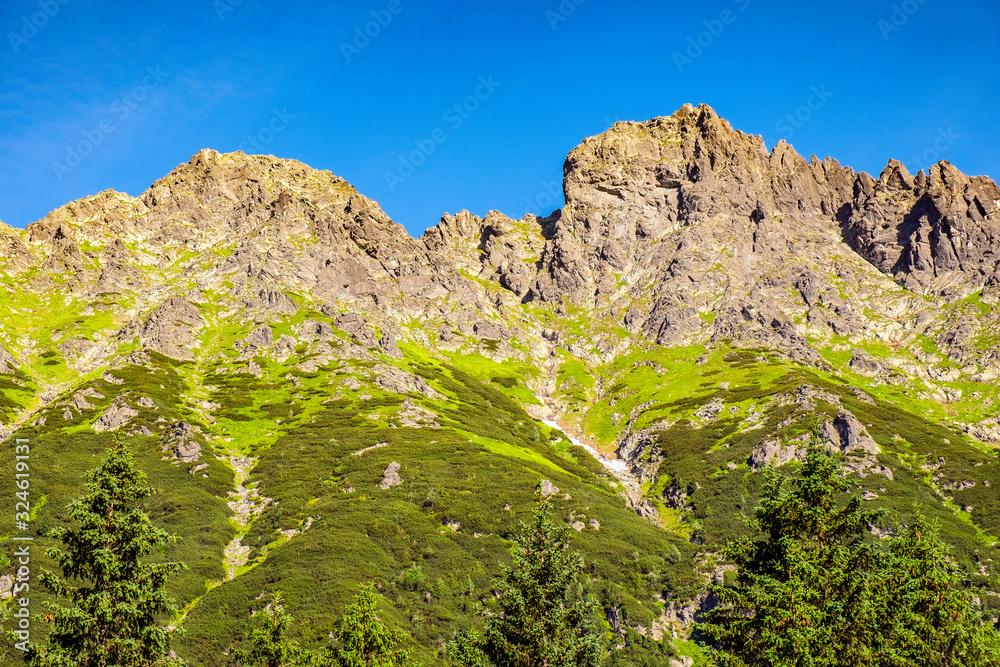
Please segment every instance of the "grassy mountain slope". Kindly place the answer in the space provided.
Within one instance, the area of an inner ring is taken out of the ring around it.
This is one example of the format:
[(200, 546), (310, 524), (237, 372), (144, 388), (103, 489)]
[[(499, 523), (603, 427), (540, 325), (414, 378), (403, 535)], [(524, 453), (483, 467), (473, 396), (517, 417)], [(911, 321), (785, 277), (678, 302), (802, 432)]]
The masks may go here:
[[(706, 108), (685, 107), (671, 117), (618, 125), (574, 149), (566, 163), (567, 206), (545, 219), (457, 213), (415, 240), (342, 179), (290, 160), (203, 151), (136, 198), (109, 191), (65, 206), (24, 230), (0, 229), (0, 475), (12, 479), (14, 438), (27, 438), (32, 448), (33, 533), (40, 555), (46, 529), (66, 521), (65, 507), (116, 432), (126, 433), (157, 494), (148, 507), (153, 520), (179, 537), (164, 555), (189, 565), (170, 585), (186, 632), (176, 649), (193, 664), (216, 665), (263, 592), (282, 590), (305, 643), (320, 643), (360, 581), (373, 580), (391, 601), (391, 623), (413, 636), (415, 654), (429, 663), (453, 632), (467, 627), (541, 481), (556, 486), (555, 505), (587, 562), (587, 580), (621, 642), (685, 634), (692, 614), (705, 605), (704, 580), (725, 575), (714, 554), (719, 544), (743, 531), (740, 514), (753, 508), (764, 464), (796, 465), (803, 436), (818, 429), (844, 453), (866, 502), (904, 516), (915, 501), (937, 520), (990, 608), (998, 610), (1000, 517), (998, 283), (987, 260), (1000, 252), (991, 182), (958, 174), (946, 163), (913, 178), (892, 161), (878, 181), (828, 160), (807, 162), (783, 142), (768, 153), (759, 139), (736, 131)], [(567, 437), (567, 432), (626, 464), (616, 476)], [(962, 245), (953, 257), (937, 242), (957, 230), (979, 239), (979, 254)], [(6, 518), (0, 528), (5, 541), (18, 531)], [(897, 230), (865, 226), (875, 218)]]

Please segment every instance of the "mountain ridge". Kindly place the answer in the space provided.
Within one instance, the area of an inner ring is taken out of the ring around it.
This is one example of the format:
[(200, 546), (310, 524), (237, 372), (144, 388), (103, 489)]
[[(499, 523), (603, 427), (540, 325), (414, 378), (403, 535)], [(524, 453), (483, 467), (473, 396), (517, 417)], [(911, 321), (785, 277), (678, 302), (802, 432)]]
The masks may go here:
[[(552, 302), (561, 316), (565, 297), (577, 307), (599, 309), (608, 324), (664, 345), (732, 340), (782, 347), (792, 358), (823, 365), (809, 334), (888, 339), (916, 326), (916, 318), (900, 327), (899, 315), (918, 313), (924, 320), (934, 307), (916, 297), (936, 295), (951, 304), (979, 291), (988, 305), (1000, 295), (1000, 189), (986, 177), (966, 177), (943, 161), (914, 177), (892, 159), (877, 179), (828, 159), (806, 161), (782, 140), (768, 153), (761, 137), (736, 131), (707, 105), (685, 105), (677, 113), (642, 123), (619, 122), (606, 132), (586, 139), (568, 155), (564, 168), (567, 205), (544, 219), (529, 215), (516, 221), (494, 210), (482, 219), (466, 211), (448, 215), (416, 239), (343, 179), (293, 160), (202, 150), (136, 198), (110, 190), (65, 205), (22, 231), (2, 228), (4, 273), (10, 279), (32, 274), (19, 288), (44, 291), (59, 283), (84, 299), (128, 289), (138, 301), (129, 313), (187, 310), (204, 289), (225, 283), (219, 276), (246, 273), (246, 284), (231, 286), (227, 295), (259, 316), (296, 308), (288, 289), (319, 305), (343, 299), (400, 336), (399, 315), (429, 319), (443, 315), (436, 343), (446, 346), (454, 330), (478, 340), (498, 340), (507, 355), (511, 336), (535, 357), (547, 356), (553, 344), (533, 330), (532, 317), (512, 316), (519, 302)], [(939, 335), (952, 362), (979, 366), (971, 377), (997, 376), (997, 354), (965, 345), (978, 324), (959, 317)], [(146, 331), (152, 341), (160, 338), (148, 319), (120, 329), (118, 339)], [(180, 275), (196, 278), (164, 302), (158, 295)], [(594, 357), (605, 357), (621, 343), (596, 334)], [(875, 318), (851, 306), (867, 299)], [(834, 257), (837, 274), (817, 270)], [(177, 354), (179, 348), (168, 340), (158, 351)], [(905, 291), (892, 290), (882, 277), (893, 278)], [(444, 313), (444, 300), (464, 305)], [(232, 252), (212, 254), (226, 241)]]
[[(52, 495), (39, 520), (53, 526), (81, 474), (117, 431), (127, 432), (162, 496), (152, 514), (183, 538), (169, 553), (194, 564), (175, 589), (191, 631), (181, 650), (197, 664), (216, 665), (238, 618), (265, 588), (281, 583), (298, 618), (323, 624), (348, 581), (371, 577), (393, 596), (392, 623), (413, 634), (425, 657), (468, 618), (473, 580), (482, 587), (537, 482), (548, 480), (587, 557), (610, 625), (625, 642), (633, 630), (655, 639), (683, 635), (707, 601), (698, 581), (725, 576), (713, 556), (720, 542), (740, 534), (739, 514), (752, 505), (765, 464), (790, 465), (802, 457), (804, 439), (816, 430), (845, 457), (858, 494), (895, 512), (919, 500), (942, 525), (992, 609), (1000, 608), (998, 573), (1000, 401), (1000, 191), (991, 179), (964, 176), (945, 161), (913, 176), (891, 159), (877, 179), (828, 159), (807, 161), (783, 141), (768, 152), (761, 138), (735, 130), (709, 107), (685, 105), (674, 114), (641, 123), (621, 122), (570, 151), (564, 166), (565, 206), (546, 217), (457, 212), (415, 238), (345, 180), (293, 160), (202, 150), (135, 198), (109, 190), (65, 205), (22, 231), (0, 226), (0, 388), (0, 438), (29, 437), (42, 462), (37, 483)], [(616, 464), (612, 472), (550, 424), (556, 423)]]

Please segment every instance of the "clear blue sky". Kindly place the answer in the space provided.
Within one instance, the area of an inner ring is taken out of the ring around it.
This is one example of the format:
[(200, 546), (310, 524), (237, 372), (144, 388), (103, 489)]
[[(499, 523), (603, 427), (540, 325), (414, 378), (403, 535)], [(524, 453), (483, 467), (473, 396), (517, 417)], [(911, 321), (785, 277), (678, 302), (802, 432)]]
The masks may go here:
[[(941, 156), (968, 173), (1000, 176), (1000, 4), (994, 0), (880, 0), (824, 2), (745, 0), (607, 2), (602, 0), (473, 1), (375, 0), (348, 2), (229, 0), (116, 1), (64, 0), (1, 0), (0, 13), (0, 220), (20, 228), (68, 201), (110, 188), (136, 195), (202, 148), (259, 152), (296, 159), (346, 178), (416, 236), (443, 214), (466, 208), (481, 215), (494, 208), (518, 218), (536, 203), (546, 212), (561, 205), (561, 168), (567, 151), (616, 120), (643, 120), (672, 113), (685, 102), (710, 104), (739, 130), (762, 135), (769, 147), (785, 135), (801, 154), (830, 155), (855, 168), (878, 173), (891, 156), (916, 169)], [(412, 173), (399, 159), (420, 149)]]

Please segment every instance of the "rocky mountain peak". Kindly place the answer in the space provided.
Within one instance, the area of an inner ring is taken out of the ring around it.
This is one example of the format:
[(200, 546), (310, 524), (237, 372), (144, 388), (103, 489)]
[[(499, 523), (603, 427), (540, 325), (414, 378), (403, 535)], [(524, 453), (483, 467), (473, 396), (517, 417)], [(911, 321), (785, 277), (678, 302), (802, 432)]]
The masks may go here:
[[(131, 281), (115, 282), (135, 266), (185, 272), (195, 262), (203, 272), (217, 265), (225, 272), (236, 270), (269, 282), (311, 283), (322, 267), (348, 255), (389, 258), (393, 262), (418, 248), (403, 228), (389, 219), (377, 204), (359, 194), (355, 188), (329, 172), (314, 170), (295, 160), (202, 150), (135, 198), (110, 190), (67, 204), (26, 228), (26, 246), (12, 230), (2, 233), (8, 272), (22, 272), (33, 266), (40, 268), (29, 287), (46, 290), (56, 280), (69, 280), (72, 292), (89, 293)], [(303, 252), (309, 260), (297, 260)]]
[[(960, 298), (996, 281), (998, 267), (997, 186), (987, 177), (968, 177), (944, 161), (913, 177), (899, 161), (891, 160), (878, 179), (842, 166), (831, 158), (806, 160), (782, 139), (768, 152), (761, 138), (735, 130), (706, 105), (685, 105), (672, 115), (640, 123), (620, 122), (572, 150), (564, 165), (566, 206), (556, 222), (535, 292), (543, 300), (559, 299), (566, 294), (585, 301), (612, 292), (612, 283), (655, 280), (649, 269), (671, 263), (657, 244), (678, 245), (677, 261), (689, 263), (709, 245), (741, 249), (739, 255), (724, 252), (719, 261), (730, 274), (749, 262), (778, 267), (801, 262), (789, 251), (792, 244), (805, 242), (810, 234), (833, 235), (884, 274), (910, 290)], [(682, 227), (699, 229), (677, 234)]]
[[(445, 318), (437, 325), (445, 338), (460, 330), (484, 339), (504, 338), (488, 321), (518, 316), (519, 304), (539, 300), (564, 315), (569, 307), (595, 311), (629, 332), (666, 345), (725, 339), (775, 345), (803, 359), (819, 360), (806, 337), (859, 334), (875, 326), (868, 316), (898, 319), (899, 304), (872, 300), (870, 295), (908, 289), (917, 308), (920, 294), (944, 295), (952, 301), (998, 282), (1000, 192), (990, 178), (966, 176), (945, 161), (913, 177), (900, 161), (890, 160), (877, 179), (827, 158), (806, 160), (783, 140), (768, 151), (761, 137), (738, 131), (706, 105), (685, 105), (671, 115), (640, 122), (619, 122), (570, 151), (564, 165), (565, 207), (545, 219), (529, 215), (517, 221), (495, 210), (481, 218), (467, 211), (449, 214), (417, 240), (345, 180), (290, 159), (202, 150), (135, 198), (111, 190), (65, 205), (23, 231), (0, 228), (4, 271), (13, 275), (35, 270), (24, 289), (42, 291), (62, 286), (81, 299), (123, 290), (136, 295), (136, 310), (151, 317), (162, 304), (233, 299), (260, 319), (294, 308), (294, 295), (318, 308), (351, 308), (397, 331), (403, 318)], [(529, 326), (522, 344), (545, 347)]]
[[(782, 140), (769, 151), (760, 137), (737, 131), (709, 107), (686, 105), (670, 116), (615, 125), (572, 150), (564, 163), (566, 207), (545, 217), (457, 211), (415, 239), (346, 181), (293, 160), (202, 150), (135, 198), (110, 190), (65, 205), (23, 231), (0, 225), (0, 439), (31, 438), (33, 487), (52, 490), (38, 525), (51, 525), (113, 432), (125, 433), (165, 495), (156, 518), (178, 532), (192, 566), (180, 588), (191, 664), (222, 665), (241, 615), (267, 582), (316, 590), (330, 600), (346, 594), (345, 571), (377, 575), (426, 648), (425, 663), (467, 621), (467, 587), (410, 585), (409, 571), (431, 582), (490, 581), (476, 554), (499, 552), (540, 482), (575, 530), (593, 570), (618, 578), (599, 583), (610, 626), (666, 637), (707, 607), (708, 594), (684, 601), (701, 574), (725, 580), (712, 555), (738, 530), (734, 516), (752, 504), (758, 469), (801, 459), (816, 429), (841, 454), (865, 503), (906, 511), (912, 499), (925, 500), (979, 583), (995, 582), (999, 566), (985, 555), (1000, 535), (997, 505), (1000, 388), (999, 191), (991, 179), (967, 176), (945, 161), (915, 175), (892, 159), (876, 178), (813, 155), (807, 160)], [(344, 545), (343, 558), (323, 559), (331, 546)], [(0, 576), (0, 598), (14, 583)]]
[(947, 161), (941, 161), (912, 177), (901, 163), (891, 159), (877, 181), (865, 174), (857, 175), (850, 204), (838, 216), (843, 228), (844, 238), (864, 258), (908, 289), (924, 294), (937, 294), (951, 298), (962, 298), (985, 287), (1000, 284), (1000, 190), (995, 182), (986, 177), (968, 177)]

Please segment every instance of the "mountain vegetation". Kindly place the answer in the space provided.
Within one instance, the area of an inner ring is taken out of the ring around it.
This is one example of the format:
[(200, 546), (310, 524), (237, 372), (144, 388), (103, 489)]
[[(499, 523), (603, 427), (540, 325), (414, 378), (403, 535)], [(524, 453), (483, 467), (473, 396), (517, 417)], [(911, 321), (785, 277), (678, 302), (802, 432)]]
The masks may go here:
[(836, 496), (850, 486), (834, 458), (824, 451), (822, 441), (812, 441), (799, 476), (789, 484), (771, 468), (760, 502), (750, 523), (753, 536), (745, 536), (723, 547), (719, 554), (736, 568), (730, 585), (710, 585), (720, 604), (707, 613), (698, 629), (711, 639), (719, 666), (812, 664), (848, 666), (933, 665), (990, 665), (1000, 663), (1000, 636), (983, 616), (962, 573), (949, 562), (949, 551), (938, 535), (938, 527), (927, 522), (916, 509), (908, 526), (887, 538), (887, 547), (873, 540), (870, 528), (884, 520), (885, 510), (863, 510), (863, 500), (855, 494), (842, 503)]
[[(891, 585), (906, 604), (878, 619), (881, 632), (919, 632), (926, 649), (955, 656), (933, 638), (982, 614), (987, 628), (1000, 616), (1000, 388), (1000, 189), (990, 178), (965, 175), (944, 161), (914, 175), (893, 159), (877, 178), (827, 159), (805, 159), (784, 141), (768, 151), (761, 138), (735, 130), (709, 107), (686, 105), (673, 114), (641, 123), (620, 122), (571, 151), (564, 165), (565, 206), (543, 218), (457, 212), (414, 239), (346, 181), (293, 160), (203, 150), (136, 197), (109, 191), (66, 204), (22, 231), (0, 224), (0, 478), (16, 479), (15, 443), (30, 443), (29, 528), (0, 519), (0, 616), (15, 611), (12, 536), (33, 536), (32, 572), (59, 571), (60, 531), (88, 525), (72, 500), (90, 495), (84, 475), (124, 441), (153, 494), (131, 497), (160, 539), (142, 564), (184, 563), (161, 581), (178, 612), (159, 607), (158, 627), (177, 627), (171, 649), (189, 665), (220, 667), (255, 650), (258, 616), (306, 653), (323, 651), (362, 584), (382, 595), (377, 618), (412, 663), (440, 664), (454, 638), (501, 621), (495, 614), (531, 589), (508, 578), (523, 569), (524, 522), (565, 547), (573, 583), (560, 601), (600, 630), (608, 664), (690, 664), (708, 659), (710, 639), (734, 661), (767, 649), (770, 638), (741, 649), (724, 630), (697, 630), (699, 619), (721, 629), (727, 610), (766, 608), (770, 588), (811, 587), (821, 566), (844, 574), (838, 593), (794, 609), (828, 618), (853, 585), (871, 587), (858, 614), (871, 614)], [(795, 571), (780, 578), (757, 559), (780, 521), (792, 521), (773, 536)], [(30, 591), (33, 615), (66, 603), (66, 589), (44, 591), (36, 578)], [(821, 483), (810, 449), (816, 437), (844, 468)], [(935, 588), (953, 619), (946, 623), (917, 602)], [(795, 515), (805, 483), (826, 509)], [(825, 521), (836, 523), (838, 540), (819, 549), (813, 539)], [(32, 623), (32, 641), (44, 647), (55, 624)], [(539, 484), (551, 506), (548, 525), (535, 517)], [(781, 641), (821, 641), (801, 626)], [(282, 602), (261, 612), (276, 591)], [(929, 566), (929, 579), (908, 574)], [(14, 649), (2, 664), (20, 664)]]
[(157, 621), (165, 615), (177, 612), (163, 590), (167, 579), (183, 567), (180, 562), (151, 563), (146, 559), (154, 550), (165, 545), (172, 536), (152, 525), (148, 516), (136, 504), (153, 495), (153, 490), (145, 485), (145, 474), (137, 470), (124, 442), (118, 438), (99, 468), (87, 476), (88, 493), (67, 506), (72, 526), (53, 528), (46, 537), (62, 543), (65, 548), (51, 548), (46, 555), (57, 563), (59, 572), (43, 571), (38, 580), (45, 589), (61, 598), (68, 598), (71, 607), (51, 602), (45, 620), (52, 625), (45, 642), (29, 645), (25, 658), (30, 667), (136, 667), (177, 664), (168, 658), (171, 632)]
[(584, 559), (570, 548), (568, 537), (569, 526), (555, 526), (550, 517), (552, 506), (538, 486), (539, 501), (530, 525), (524, 523), (511, 548), (512, 565), (502, 567), (496, 585), (499, 609), (484, 610), (484, 628), (482, 637), (474, 630), (449, 645), (449, 656), (454, 664), (464, 667), (478, 667), (483, 665), (539, 667), (543, 666), (588, 667), (599, 665), (606, 651), (600, 626), (597, 599), (579, 590), (578, 576), (584, 568)]

